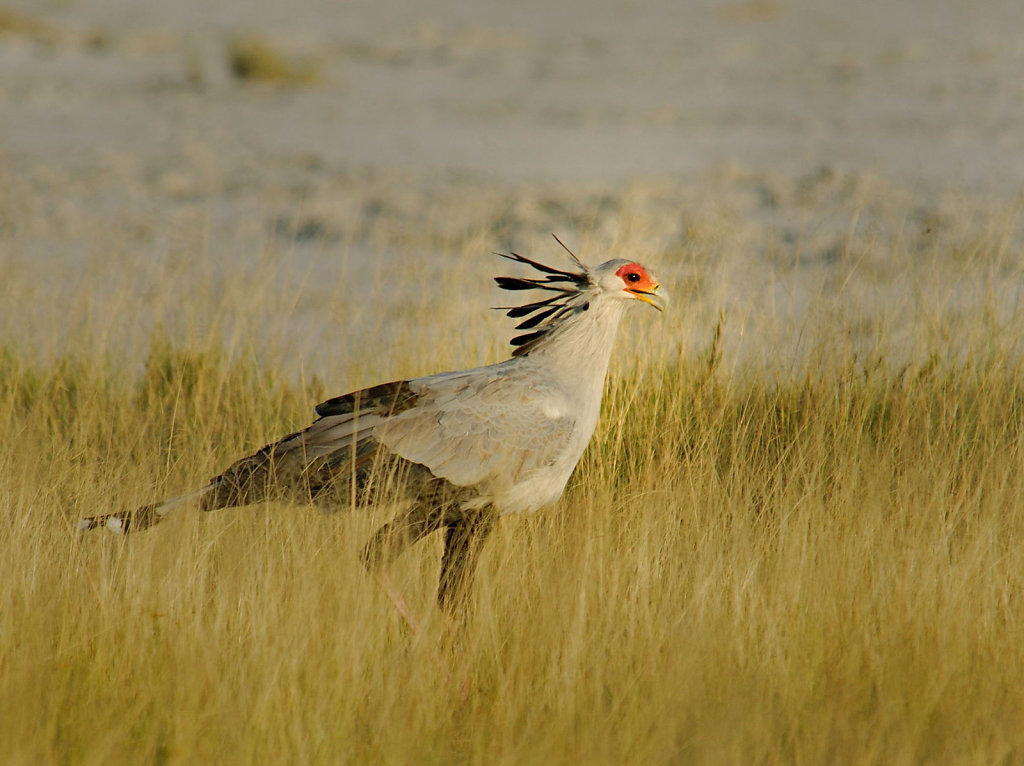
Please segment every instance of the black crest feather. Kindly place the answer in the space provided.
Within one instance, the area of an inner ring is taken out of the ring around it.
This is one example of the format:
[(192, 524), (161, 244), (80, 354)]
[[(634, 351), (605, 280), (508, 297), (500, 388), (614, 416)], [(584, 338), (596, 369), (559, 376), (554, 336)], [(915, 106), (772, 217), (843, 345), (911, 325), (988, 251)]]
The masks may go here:
[(508, 317), (524, 320), (515, 326), (517, 330), (533, 330), (513, 337), (510, 342), (515, 348), (513, 355), (520, 356), (528, 353), (566, 318), (584, 309), (584, 305), (577, 300), (592, 283), (587, 267), (555, 236), (556, 240), (569, 254), (582, 271), (576, 272), (561, 269), (547, 265), (513, 252), (495, 254), (503, 258), (527, 265), (544, 275), (539, 277), (518, 277), (500, 276), (493, 278), (500, 288), (511, 291), (540, 290), (555, 292), (554, 296), (516, 306), (495, 307), (505, 311)]

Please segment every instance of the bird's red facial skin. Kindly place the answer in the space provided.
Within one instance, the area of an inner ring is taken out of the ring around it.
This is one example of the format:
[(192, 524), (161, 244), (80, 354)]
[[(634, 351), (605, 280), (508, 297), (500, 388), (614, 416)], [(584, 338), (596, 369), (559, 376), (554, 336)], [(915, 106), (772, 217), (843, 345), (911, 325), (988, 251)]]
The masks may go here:
[(624, 282), (626, 291), (654, 292), (660, 286), (649, 274), (643, 266), (637, 263), (630, 263), (621, 267), (616, 271), (616, 275)]

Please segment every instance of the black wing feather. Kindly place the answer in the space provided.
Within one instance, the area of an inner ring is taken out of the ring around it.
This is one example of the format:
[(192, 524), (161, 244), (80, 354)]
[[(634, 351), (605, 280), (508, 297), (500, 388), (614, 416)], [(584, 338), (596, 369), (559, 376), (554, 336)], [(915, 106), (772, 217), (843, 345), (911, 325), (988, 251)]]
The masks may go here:
[(365, 410), (381, 411), (392, 414), (404, 411), (415, 405), (418, 395), (412, 391), (406, 380), (381, 384), (330, 399), (317, 405), (315, 409), (317, 415), (324, 417), (339, 415)]

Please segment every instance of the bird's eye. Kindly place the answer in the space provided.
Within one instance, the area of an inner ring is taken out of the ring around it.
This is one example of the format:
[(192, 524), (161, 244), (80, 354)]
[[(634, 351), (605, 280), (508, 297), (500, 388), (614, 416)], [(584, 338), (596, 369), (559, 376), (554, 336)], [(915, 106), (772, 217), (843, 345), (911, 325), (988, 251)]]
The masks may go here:
[(635, 283), (641, 281), (641, 275), (635, 272), (626, 273), (625, 277), (628, 282)]

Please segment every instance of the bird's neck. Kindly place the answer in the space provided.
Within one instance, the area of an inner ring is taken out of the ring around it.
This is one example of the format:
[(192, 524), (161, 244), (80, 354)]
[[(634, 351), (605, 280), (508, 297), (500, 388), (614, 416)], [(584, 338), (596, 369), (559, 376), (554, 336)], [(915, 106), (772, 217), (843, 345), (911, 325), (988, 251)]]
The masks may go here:
[(563, 385), (581, 400), (599, 409), (601, 397), (619, 323), (625, 306), (624, 302), (615, 300), (603, 300), (599, 297), (591, 301), (589, 309), (573, 315), (541, 341), (529, 354), (529, 358), (559, 378)]

